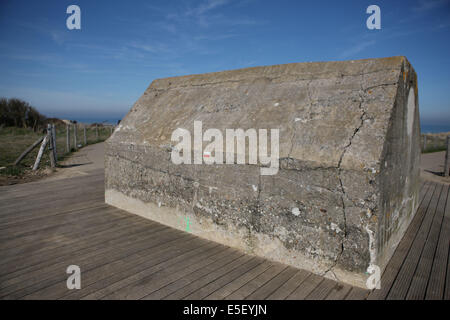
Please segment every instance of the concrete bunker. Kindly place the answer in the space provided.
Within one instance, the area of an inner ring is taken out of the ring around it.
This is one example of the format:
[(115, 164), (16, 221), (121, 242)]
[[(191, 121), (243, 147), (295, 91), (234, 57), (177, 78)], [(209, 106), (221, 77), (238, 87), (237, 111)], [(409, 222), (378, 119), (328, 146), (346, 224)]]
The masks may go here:
[[(354, 285), (365, 287), (370, 267), (376, 266), (383, 271), (412, 219), (418, 206), (420, 137), (416, 73), (405, 57), (350, 61), (288, 64), (244, 69), (154, 80), (107, 141), (105, 161), (106, 202), (112, 205), (181, 230), (187, 230), (186, 222), (188, 217), (190, 231), (195, 235)], [(171, 140), (172, 133), (180, 127), (194, 133), (194, 121), (202, 121), (203, 131), (213, 128), (224, 132), (228, 129), (279, 129), (279, 169), (274, 175), (261, 175), (260, 164), (173, 164), (170, 154), (177, 143)]]

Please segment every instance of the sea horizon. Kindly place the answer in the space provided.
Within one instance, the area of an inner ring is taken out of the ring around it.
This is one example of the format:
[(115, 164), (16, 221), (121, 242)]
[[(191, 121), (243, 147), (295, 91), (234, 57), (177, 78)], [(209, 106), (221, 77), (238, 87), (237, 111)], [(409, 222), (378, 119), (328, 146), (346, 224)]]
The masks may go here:
[(421, 124), (421, 133), (435, 133), (450, 132), (450, 124)]

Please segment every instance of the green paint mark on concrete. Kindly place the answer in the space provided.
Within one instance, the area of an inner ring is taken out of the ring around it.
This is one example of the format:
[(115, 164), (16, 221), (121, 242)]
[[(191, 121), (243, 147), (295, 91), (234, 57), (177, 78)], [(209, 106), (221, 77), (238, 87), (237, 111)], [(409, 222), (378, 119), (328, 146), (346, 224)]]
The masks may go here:
[(190, 226), (189, 217), (185, 217), (184, 219), (186, 223), (186, 232), (190, 232)]

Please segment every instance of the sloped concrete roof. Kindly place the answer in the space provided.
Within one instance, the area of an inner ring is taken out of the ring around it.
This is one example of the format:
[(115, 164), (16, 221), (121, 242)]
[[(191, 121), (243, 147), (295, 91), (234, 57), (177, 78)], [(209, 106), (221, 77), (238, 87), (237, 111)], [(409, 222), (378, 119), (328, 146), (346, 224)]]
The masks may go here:
[(109, 143), (133, 143), (158, 147), (171, 145), (171, 134), (177, 128), (184, 128), (193, 132), (193, 120), (203, 121), (203, 130), (214, 128), (222, 130), (230, 128), (280, 129), (280, 158), (291, 158), (303, 161), (311, 167), (337, 167), (360, 170), (365, 167), (377, 168), (382, 153), (384, 141), (396, 95), (398, 81), (402, 73), (402, 65), (407, 60), (403, 57), (330, 62), (297, 63), (250, 68), (228, 71), (160, 79), (154, 80), (123, 120), (113, 136), (109, 139)]

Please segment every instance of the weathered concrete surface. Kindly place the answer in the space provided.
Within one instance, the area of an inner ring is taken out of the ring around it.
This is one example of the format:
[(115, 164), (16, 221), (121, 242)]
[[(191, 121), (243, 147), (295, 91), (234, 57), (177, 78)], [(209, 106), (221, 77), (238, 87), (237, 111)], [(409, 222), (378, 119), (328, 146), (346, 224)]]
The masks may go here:
[[(417, 209), (419, 181), (419, 118), (416, 74), (405, 57), (388, 58), (338, 62), (304, 63), (270, 66), (154, 80), (107, 141), (105, 162), (106, 170), (106, 202), (113, 205), (182, 230), (186, 228), (185, 218), (189, 217), (190, 231), (199, 236), (242, 249), (248, 252), (302, 268), (365, 288), (368, 265), (377, 265), (383, 270)], [(261, 176), (257, 165), (175, 165), (170, 161), (171, 133), (178, 128), (193, 130), (194, 119), (203, 121), (203, 131), (209, 128), (226, 129), (280, 129), (280, 171), (274, 176)]]

